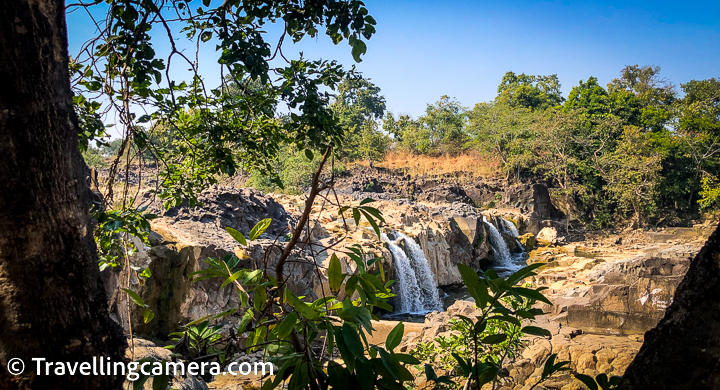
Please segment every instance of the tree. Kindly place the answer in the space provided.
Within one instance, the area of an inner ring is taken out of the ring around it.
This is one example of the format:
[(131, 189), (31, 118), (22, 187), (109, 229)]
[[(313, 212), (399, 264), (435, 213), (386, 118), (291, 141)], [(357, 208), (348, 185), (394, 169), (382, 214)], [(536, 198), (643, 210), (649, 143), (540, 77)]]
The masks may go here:
[(635, 95), (641, 107), (640, 114), (640, 125), (655, 131), (661, 131), (672, 118), (671, 106), (677, 98), (674, 85), (667, 80), (659, 76), (660, 66), (645, 66), (633, 65), (623, 68), (620, 77), (612, 80), (608, 85), (609, 93), (620, 92), (627, 92)]
[(386, 135), (377, 130), (378, 122), (384, 115), (386, 106), (385, 99), (380, 93), (380, 89), (369, 80), (364, 78), (360, 75), (353, 75), (343, 80), (338, 86), (337, 96), (331, 106), (338, 119), (339, 125), (346, 129), (346, 139), (339, 155), (350, 160), (367, 159), (372, 166), (372, 161), (379, 161), (383, 158), (389, 142)]
[[(187, 2), (113, 1), (72, 4), (92, 12), (107, 12), (106, 17), (97, 18), (99, 35), (82, 47), (84, 58), (69, 62), (64, 3), (56, 0), (4, 1), (0, 23), (0, 115), (2, 178), (0, 233), (0, 324), (4, 325), (0, 346), (0, 358), (6, 365), (10, 358), (23, 358), (28, 366), (24, 374), (12, 377), (5, 369), (0, 374), (2, 388), (76, 389), (119, 388), (123, 378), (110, 376), (37, 376), (29, 358), (39, 356), (55, 362), (90, 362), (94, 356), (119, 361), (124, 358), (125, 340), (119, 327), (107, 315), (105, 291), (99, 277), (97, 250), (92, 240), (91, 205), (80, 145), (102, 136), (96, 102), (104, 100), (117, 113), (124, 136), (111, 167), (106, 200), (113, 200), (112, 181), (130, 142), (141, 152), (150, 151), (163, 165), (160, 196), (171, 204), (194, 198), (195, 192), (212, 182), (213, 175), (234, 173), (238, 164), (264, 169), (281, 144), (291, 142), (306, 152), (312, 148), (324, 150), (321, 168), (343, 136), (328, 108), (329, 94), (319, 90), (334, 87), (346, 73), (337, 63), (328, 61), (286, 60), (284, 67), (270, 68), (287, 35), (296, 41), (307, 35), (316, 36), (321, 26), (335, 43), (347, 39), (357, 62), (367, 49), (363, 40), (373, 36), (375, 22), (361, 2), (327, 1), (320, 4), (297, 1), (272, 1), (259, 6), (253, 2), (227, 2), (211, 6), (209, 1), (191, 11)], [(269, 92), (239, 100), (224, 86), (207, 89), (194, 64), (176, 45), (172, 26), (181, 25), (194, 45), (218, 36), (219, 64), (234, 80), (259, 79)], [(186, 155), (158, 155), (142, 123), (166, 124), (203, 142), (188, 142)], [(167, 79), (161, 87), (163, 72), (173, 59), (186, 61), (195, 74), (189, 84)], [(168, 35), (171, 52), (166, 62), (156, 56), (150, 31), (158, 25)], [(273, 55), (270, 45), (262, 38), (262, 24), (281, 20), (286, 27)], [(281, 124), (272, 114), (281, 100), (294, 110), (291, 122)], [(238, 163), (232, 151), (241, 150), (243, 159)], [(279, 83), (272, 83), (270, 75), (281, 74)], [(132, 208), (132, 201), (123, 198), (123, 207)], [(308, 197), (311, 206), (317, 192)]]
[(363, 158), (367, 160), (370, 167), (372, 167), (373, 162), (377, 162), (382, 161), (389, 146), (390, 140), (388, 136), (377, 129), (378, 125), (377, 122), (371, 121), (367, 121), (363, 127), (359, 135), (359, 139), (358, 152)]
[(393, 134), (398, 134), (401, 141), (401, 147), (406, 150), (415, 153), (442, 154), (440, 153), (455, 154), (462, 150), (467, 139), (466, 128), (466, 109), (457, 100), (445, 95), (436, 103), (427, 105), (424, 115), (415, 120), (402, 115), (396, 123), (392, 117), (384, 123), (385, 130)]
[(478, 103), (469, 114), (468, 131), (472, 144), (496, 158), (501, 162), (507, 178), (514, 174), (516, 180), (520, 178), (522, 172), (526, 172), (531, 166), (534, 158), (530, 142), (536, 136), (535, 130), (531, 125), (538, 117), (530, 110), (523, 107), (511, 107), (505, 104), (497, 103)]
[(661, 179), (660, 173), (662, 168), (660, 155), (655, 151), (648, 135), (636, 127), (626, 126), (616, 149), (606, 154), (599, 160), (598, 164), (601, 175), (607, 183), (607, 189), (619, 203), (621, 207), (630, 207), (632, 218), (632, 226), (636, 228), (642, 227), (647, 218), (657, 211), (658, 191)]
[(585, 110), (584, 114), (589, 118), (599, 118), (612, 115), (622, 119), (628, 124), (637, 125), (640, 115), (640, 110), (639, 103), (635, 95), (630, 92), (623, 90), (618, 90), (608, 93), (603, 87), (599, 85), (596, 77), (590, 77), (586, 82), (580, 81), (578, 86), (573, 88), (563, 106), (563, 111), (567, 112), (573, 110), (581, 109)]
[[(704, 193), (712, 194), (712, 186), (720, 173), (720, 80), (714, 78), (706, 80), (693, 80), (681, 86), (686, 95), (679, 103), (679, 115), (678, 132), (682, 137), (683, 148), (689, 158), (694, 169), (694, 173), (691, 179), (688, 204), (692, 204), (693, 197), (700, 183), (701, 178), (704, 174), (705, 179), (703, 183)], [(704, 205), (710, 205), (715, 203), (705, 201)]]
[(64, 18), (65, 9), (62, 1), (0, 1), (3, 11), (0, 16), (0, 166), (0, 280), (0, 325), (3, 331), (0, 341), (0, 359), (5, 368), (11, 358), (21, 358), (25, 363), (25, 374), (11, 376), (6, 369), (0, 370), (0, 387), (10, 389), (119, 388), (124, 378), (109, 376), (74, 376), (36, 375), (31, 358), (42, 357), (50, 361), (91, 361), (92, 356), (122, 361), (126, 344), (121, 328), (108, 317), (105, 290), (100, 279), (97, 254), (91, 233), (93, 228), (89, 213), (91, 202), (86, 177), (87, 169), (79, 152), (78, 119), (74, 112), (68, 72), (67, 36)]
[(560, 89), (560, 82), (555, 74), (548, 76), (537, 75), (537, 76), (523, 74), (517, 75), (513, 71), (508, 71), (504, 76), (497, 90), (498, 94), (496, 101), (500, 103), (505, 103), (512, 107), (523, 107), (535, 110), (542, 110), (559, 105), (564, 101)]

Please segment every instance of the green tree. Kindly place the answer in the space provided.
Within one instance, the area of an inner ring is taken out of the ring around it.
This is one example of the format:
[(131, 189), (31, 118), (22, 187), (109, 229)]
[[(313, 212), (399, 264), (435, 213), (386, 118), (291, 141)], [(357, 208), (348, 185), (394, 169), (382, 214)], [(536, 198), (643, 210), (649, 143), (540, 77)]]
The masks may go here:
[(364, 125), (359, 135), (358, 153), (365, 159), (367, 160), (370, 167), (372, 167), (373, 162), (379, 162), (383, 160), (391, 141), (387, 135), (378, 130), (378, 123), (373, 121), (367, 121)]
[[(703, 176), (707, 178), (703, 183), (703, 194), (713, 194), (711, 190), (720, 173), (720, 80), (714, 78), (705, 80), (693, 80), (681, 86), (686, 95), (679, 103), (679, 114), (678, 133), (681, 137), (687, 159), (694, 169), (689, 185), (689, 203), (692, 204), (693, 198)], [(706, 208), (715, 203), (704, 197), (700, 200)]]
[(561, 85), (558, 78), (555, 74), (547, 76), (537, 75), (538, 76), (522, 74), (517, 75), (513, 72), (509, 71), (503, 77), (497, 90), (498, 94), (496, 98), (497, 102), (506, 104), (512, 107), (523, 107), (535, 110), (542, 110), (559, 105), (564, 101), (560, 89)]
[(346, 139), (338, 156), (346, 158), (351, 161), (365, 159), (372, 165), (372, 161), (379, 161), (383, 158), (389, 142), (388, 136), (377, 130), (379, 120), (383, 118), (386, 107), (385, 99), (380, 93), (380, 89), (369, 80), (364, 78), (360, 75), (353, 75), (344, 79), (338, 86), (337, 95), (331, 105), (340, 126), (346, 129)]
[(623, 69), (619, 78), (613, 79), (608, 85), (609, 93), (626, 92), (634, 94), (640, 105), (640, 126), (656, 131), (662, 131), (665, 125), (672, 121), (672, 106), (677, 98), (675, 86), (666, 79), (660, 77), (660, 66), (647, 66), (631, 65)]
[(401, 148), (414, 153), (440, 154), (444, 153), (453, 154), (462, 151), (467, 140), (466, 128), (466, 109), (455, 99), (445, 95), (437, 103), (427, 105), (424, 115), (416, 120), (412, 120), (408, 117), (401, 117), (396, 123), (393, 117), (383, 125), (394, 135), (400, 133)]
[(626, 126), (616, 149), (604, 155), (598, 162), (599, 171), (607, 184), (607, 190), (618, 202), (621, 208), (627, 210), (631, 216), (631, 226), (638, 228), (644, 226), (645, 222), (657, 212), (658, 192), (661, 180), (661, 158), (655, 149), (648, 134), (636, 127)]
[(628, 124), (637, 124), (640, 116), (640, 108), (639, 103), (635, 95), (630, 92), (623, 90), (617, 90), (610, 93), (598, 84), (597, 78), (591, 76), (586, 82), (580, 81), (578, 86), (572, 88), (567, 100), (563, 105), (563, 110), (567, 112), (572, 110), (583, 109), (585, 115), (591, 119), (612, 115), (620, 118)]
[(535, 129), (531, 126), (538, 116), (525, 107), (513, 107), (499, 103), (478, 103), (469, 114), (468, 131), (472, 145), (500, 160), (508, 180), (512, 174), (516, 179), (520, 179), (521, 173), (527, 173), (532, 166), (534, 157), (530, 142), (535, 136)]

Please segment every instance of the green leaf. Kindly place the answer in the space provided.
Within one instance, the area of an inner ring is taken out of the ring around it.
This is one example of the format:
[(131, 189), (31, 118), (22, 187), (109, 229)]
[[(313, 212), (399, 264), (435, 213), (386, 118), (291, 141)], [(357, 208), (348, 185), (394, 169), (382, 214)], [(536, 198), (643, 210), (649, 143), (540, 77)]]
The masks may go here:
[(471, 363), (463, 358), (455, 352), (451, 352), (452, 356), (455, 358), (458, 363), (458, 364), (465, 375), (469, 375), (472, 371), (472, 367)]
[(548, 330), (539, 327), (533, 326), (526, 326), (522, 328), (522, 332), (526, 334), (544, 337), (548, 337), (551, 336), (551, 332)]
[(590, 390), (598, 390), (598, 388), (597, 384), (593, 378), (589, 376), (581, 374), (574, 374), (575, 378), (576, 378), (585, 384)]
[(236, 280), (242, 276), (247, 273), (247, 270), (241, 270), (236, 272), (229, 277), (221, 284), (220, 288), (222, 288), (229, 284), (234, 282)]
[(360, 212), (358, 208), (353, 208), (352, 210), (354, 222), (355, 222), (356, 226), (359, 226), (360, 218)]
[(227, 310), (220, 313), (214, 316), (213, 315), (213, 319), (216, 319), (225, 317), (229, 315), (233, 314), (239, 310), (237, 308), (233, 308), (228, 310)]
[(404, 325), (402, 321), (396, 325), (388, 335), (386, 339), (386, 343), (385, 345), (388, 350), (392, 352), (400, 343), (402, 339), (404, 332)]
[(360, 203), (361, 206), (372, 202), (375, 202), (375, 200), (371, 198), (367, 198), (363, 199)]
[(348, 347), (344, 338), (341, 327), (333, 327), (333, 332), (334, 330), (336, 344), (339, 351), (344, 362), (349, 370), (354, 370), (356, 360), (353, 354)]
[(547, 299), (541, 292), (537, 290), (520, 287), (514, 287), (511, 291), (515, 294), (537, 301), (543, 302), (552, 305), (552, 302)]
[(373, 390), (376, 377), (377, 377), (370, 362), (366, 360), (359, 360), (355, 368), (356, 374), (357, 379), (361, 390)]
[(146, 309), (145, 308), (143, 315), (143, 320), (146, 324), (150, 322), (154, 317), (154, 313), (152, 310)]
[(304, 153), (307, 159), (309, 159), (311, 162), (314, 158), (314, 155), (312, 151), (309, 149), (305, 149)]
[(250, 240), (254, 240), (261, 236), (267, 229), (270, 225), (272, 221), (269, 217), (258, 222), (252, 229), (250, 233)]
[(491, 344), (497, 344), (501, 343), (507, 339), (507, 335), (505, 334), (495, 334), (484, 337), (481, 343), (493, 345)]
[(464, 283), (472, 297), (474, 298), (477, 306), (482, 309), (487, 305), (489, 298), (487, 287), (484, 282), (480, 280), (476, 272), (468, 266), (463, 264), (458, 264), (458, 268)]
[(365, 210), (361, 209), (360, 210), (360, 211), (366, 218), (371, 225), (377, 236), (380, 237), (380, 230), (378, 225), (374, 218), (367, 212)]
[(364, 354), (364, 347), (361, 339), (358, 333), (360, 331), (348, 323), (344, 323), (342, 327), (342, 333), (346, 346), (347, 344), (348, 349), (358, 360), (363, 361), (367, 360)]
[[(338, 313), (341, 319), (348, 321), (362, 324), (368, 332), (370, 334), (372, 334), (371, 314), (366, 307), (352, 306), (342, 310)], [(346, 299), (347, 302), (350, 299)]]
[(411, 355), (407, 354), (397, 353), (393, 353), (392, 355), (396, 361), (404, 363), (413, 364), (421, 364), (421, 362), (415, 357)]
[(537, 263), (524, 267), (517, 271), (507, 278), (507, 280), (510, 285), (514, 285), (521, 280), (533, 274), (533, 271), (543, 266), (543, 263)]
[(239, 335), (245, 332), (246, 331), (248, 326), (253, 319), (254, 318), (254, 314), (253, 310), (249, 308), (245, 313), (242, 318), (239, 324), (237, 334)]
[(296, 323), (299, 318), (298, 314), (295, 312), (290, 312), (283, 320), (275, 329), (276, 335), (277, 333), (278, 338), (284, 338), (288, 336), (291, 332)]
[(385, 349), (375, 346), (373, 347), (379, 352), (381, 360), (384, 366), (389, 372), (393, 377), (399, 380), (400, 379), (399, 364), (393, 359), (392, 355), (388, 353)]
[(143, 308), (147, 307), (142, 298), (135, 292), (129, 289), (123, 288), (121, 290), (127, 293), (133, 302), (137, 305)]
[(238, 242), (244, 246), (247, 246), (247, 242), (243, 234), (240, 232), (230, 227), (226, 227), (225, 230)]
[(319, 319), (319, 314), (314, 310), (307, 304), (299, 299), (298, 297), (291, 293), (290, 294), (290, 300), (289, 304), (301, 315), (305, 318), (309, 320)]
[(362, 62), (361, 55), (365, 54), (367, 50), (367, 46), (364, 42), (360, 40), (356, 40), (353, 45), (352, 48), (351, 52), (353, 57), (356, 62)]
[(153, 376), (153, 390), (165, 390), (168, 388), (169, 382), (169, 375), (164, 374), (157, 376)]
[(336, 254), (334, 252), (331, 257), (329, 266), (328, 267), (328, 276), (330, 288), (334, 293), (338, 293), (340, 289), (344, 280), (344, 276), (342, 272), (342, 268), (339, 260)]

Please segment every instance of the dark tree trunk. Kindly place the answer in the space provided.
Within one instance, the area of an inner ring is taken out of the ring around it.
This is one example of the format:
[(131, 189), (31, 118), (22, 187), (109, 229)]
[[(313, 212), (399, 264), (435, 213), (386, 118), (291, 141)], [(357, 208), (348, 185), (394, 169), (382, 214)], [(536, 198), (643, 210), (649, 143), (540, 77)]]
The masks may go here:
[[(93, 356), (119, 361), (123, 358), (125, 343), (121, 330), (108, 316), (104, 289), (100, 279), (89, 211), (90, 195), (85, 178), (86, 167), (78, 150), (77, 121), (73, 112), (68, 74), (68, 60), (64, 2), (59, 0), (0, 0), (0, 366), (0, 389), (112, 389), (121, 387), (123, 377), (37, 375), (32, 357), (61, 362), (91, 362)], [(23, 375), (13, 376), (8, 373), (7, 362), (18, 357), (26, 364)]]
[(624, 390), (651, 389), (655, 390), (688, 389), (699, 390), (720, 389), (720, 229), (716, 229), (701, 251), (693, 260), (685, 277), (677, 289), (672, 303), (667, 310), (664, 317), (655, 328), (646, 333), (644, 343), (632, 363), (628, 366), (619, 389)]

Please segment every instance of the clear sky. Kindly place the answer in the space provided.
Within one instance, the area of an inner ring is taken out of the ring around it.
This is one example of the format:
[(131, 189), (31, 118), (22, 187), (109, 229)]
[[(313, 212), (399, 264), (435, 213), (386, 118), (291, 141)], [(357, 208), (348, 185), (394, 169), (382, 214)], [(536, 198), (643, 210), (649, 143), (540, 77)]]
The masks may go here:
[[(626, 64), (659, 65), (663, 76), (678, 84), (694, 79), (720, 77), (720, 1), (498, 1), (472, 1), (366, 0), (367, 7), (378, 22), (377, 33), (368, 43), (368, 51), (356, 68), (379, 86), (387, 100), (389, 111), (420, 116), (427, 105), (446, 95), (457, 98), (463, 105), (470, 107), (479, 102), (492, 100), (505, 71), (530, 74), (558, 74), (565, 97), (579, 80), (595, 75), (603, 85), (615, 77)], [(286, 51), (303, 51), (308, 58), (338, 59), (347, 66), (354, 64), (346, 41), (335, 47), (325, 35), (314, 39), (306, 39), (295, 48), (287, 47)], [(78, 15), (69, 15), (70, 52), (92, 32)], [(203, 76), (213, 79), (212, 68), (206, 68)], [(212, 50), (206, 50), (203, 56), (214, 57)]]

